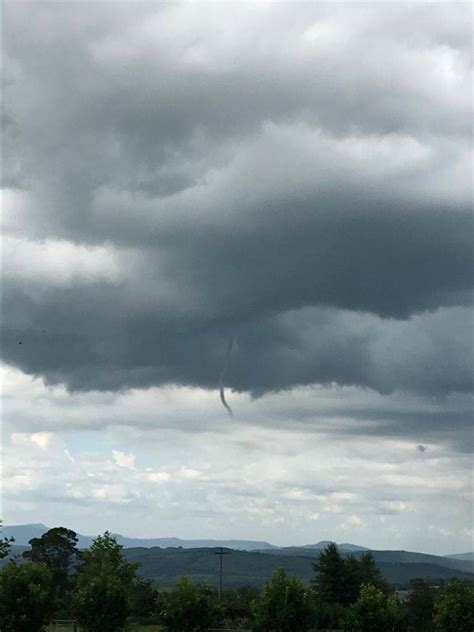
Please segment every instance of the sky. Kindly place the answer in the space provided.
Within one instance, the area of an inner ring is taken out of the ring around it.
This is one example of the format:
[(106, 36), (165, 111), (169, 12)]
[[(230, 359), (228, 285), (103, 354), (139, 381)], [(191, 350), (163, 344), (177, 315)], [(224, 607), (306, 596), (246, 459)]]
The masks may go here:
[[(109, 530), (136, 537), (239, 538), (266, 540), (279, 545), (306, 544), (328, 539), (383, 549), (407, 549), (443, 554), (473, 550), (472, 392), (473, 388), (472, 229), (472, 5), (468, 3), (223, 3), (8, 2), (4, 4), (3, 49), (4, 76), (2, 278), (3, 446), (2, 515), (6, 524), (34, 522), (71, 527), (87, 535)], [(218, 383), (222, 372), (232, 419), (220, 401)]]

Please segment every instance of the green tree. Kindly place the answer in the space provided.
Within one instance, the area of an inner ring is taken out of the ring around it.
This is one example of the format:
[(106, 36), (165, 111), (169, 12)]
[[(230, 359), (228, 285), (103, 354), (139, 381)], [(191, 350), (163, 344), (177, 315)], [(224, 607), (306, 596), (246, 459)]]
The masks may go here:
[(257, 599), (260, 591), (256, 587), (243, 586), (234, 590), (228, 589), (223, 592), (221, 603), (222, 613), (222, 618), (219, 622), (219, 627), (226, 629), (250, 628), (253, 617), (253, 609), (254, 603)]
[(442, 592), (439, 600), (434, 607), (434, 621), (437, 630), (444, 632), (471, 632), (474, 628), (474, 584), (466, 582), (462, 582), (458, 579), (451, 579)]
[(352, 554), (344, 558), (335, 544), (331, 542), (319, 555), (318, 559), (312, 566), (317, 575), (311, 583), (319, 604), (339, 604), (344, 606), (352, 604), (357, 600), (362, 585), (370, 583), (384, 592), (388, 594), (388, 586), (382, 577), (372, 554), (366, 553), (359, 559)]
[(62, 527), (50, 529), (39, 538), (34, 538), (28, 542), (32, 548), (23, 553), (23, 557), (31, 562), (44, 564), (51, 570), (53, 578), (55, 609), (66, 609), (69, 602), (68, 593), (71, 587), (70, 576), (80, 558), (80, 553), (77, 548), (78, 539), (75, 531)]
[(52, 572), (42, 564), (35, 564), (29, 563), (23, 564), (9, 563), (0, 571), (0, 631), (5, 632), (42, 632), (50, 620), (51, 616)]
[(395, 598), (392, 596), (387, 597), (381, 590), (370, 584), (362, 586), (358, 599), (350, 608), (348, 618), (349, 629), (355, 632), (389, 632), (394, 629), (398, 615), (398, 605)]
[(177, 587), (170, 593), (159, 596), (158, 617), (159, 621), (167, 632), (203, 632), (214, 624), (220, 612), (215, 591), (211, 590), (205, 582), (195, 586), (187, 577), (182, 577)]
[(376, 560), (372, 554), (369, 552), (361, 556), (358, 561), (359, 569), (359, 575), (358, 580), (359, 582), (358, 589), (363, 585), (371, 584), (388, 595), (389, 589), (388, 584), (383, 578), (379, 569), (376, 564)]
[(346, 594), (347, 590), (346, 571), (345, 561), (341, 555), (338, 548), (335, 543), (330, 543), (319, 555), (318, 560), (313, 563), (313, 569), (317, 574), (315, 578), (312, 582), (313, 589), (319, 601), (324, 603), (331, 604), (336, 603), (343, 604), (347, 601)]
[(255, 604), (255, 618), (254, 629), (259, 632), (292, 632), (296, 630), (303, 632), (310, 629), (314, 614), (312, 609), (310, 596), (306, 590), (304, 584), (296, 577), (288, 577), (283, 569), (278, 569), (265, 584), (261, 594)]
[(154, 585), (152, 580), (137, 577), (133, 585), (133, 589), (131, 605), (131, 614), (134, 619), (140, 623), (145, 623), (152, 622), (156, 614), (157, 598), (158, 592)]
[[(9, 555), (11, 547), (11, 545), (14, 541), (13, 537), (8, 538), (6, 537), (1, 537), (0, 540), (0, 560), (5, 558)], [(0, 531), (3, 531), (3, 522), (4, 521), (0, 520)]]
[(77, 569), (74, 594), (74, 609), (76, 617), (80, 625), (85, 632), (120, 632), (126, 628), (128, 618), (130, 614), (134, 583), (138, 564), (129, 564), (123, 555), (122, 546), (106, 531), (103, 536), (96, 537), (91, 546), (83, 555), (84, 559)]
[(408, 623), (418, 631), (423, 632), (428, 631), (432, 629), (432, 622), (435, 597), (435, 593), (432, 587), (424, 580), (419, 578), (414, 578), (410, 583), (410, 589), (408, 598), (405, 603), (405, 607), (407, 615)]

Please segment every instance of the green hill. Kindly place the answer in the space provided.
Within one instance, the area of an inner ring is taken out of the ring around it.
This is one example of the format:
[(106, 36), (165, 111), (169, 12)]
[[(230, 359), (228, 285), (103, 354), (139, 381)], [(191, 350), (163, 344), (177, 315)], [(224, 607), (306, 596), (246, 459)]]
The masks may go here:
[[(182, 549), (137, 548), (124, 550), (128, 560), (141, 562), (140, 572), (144, 577), (153, 578), (160, 587), (167, 587), (175, 585), (181, 576), (185, 574), (195, 581), (205, 580), (211, 585), (217, 585), (219, 563), (218, 556), (214, 554), (217, 549)], [(304, 582), (309, 582), (314, 576), (312, 565), (315, 560), (315, 555), (279, 555), (278, 553), (237, 551), (232, 551), (230, 555), (224, 557), (224, 571), (225, 585), (234, 588), (246, 585), (260, 587), (278, 567), (283, 567), (287, 573), (298, 575)], [(452, 577), (457, 577), (474, 581), (474, 573), (431, 562), (406, 562), (376, 561), (383, 575), (391, 584), (406, 585), (413, 578), (420, 577), (432, 580), (446, 580)], [(444, 560), (432, 555), (436, 559)]]

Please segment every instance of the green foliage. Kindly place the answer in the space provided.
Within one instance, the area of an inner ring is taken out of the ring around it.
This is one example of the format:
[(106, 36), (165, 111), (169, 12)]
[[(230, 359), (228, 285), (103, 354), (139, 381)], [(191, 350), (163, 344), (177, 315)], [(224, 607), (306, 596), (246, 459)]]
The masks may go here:
[(474, 628), (474, 584), (460, 581), (457, 579), (451, 579), (442, 592), (439, 600), (434, 607), (434, 621), (437, 629), (441, 632), (471, 632)]
[(337, 547), (334, 543), (330, 543), (319, 555), (317, 561), (313, 563), (313, 570), (318, 574), (312, 583), (315, 593), (320, 601), (327, 603), (345, 603), (346, 599), (345, 591), (347, 582), (345, 581), (346, 571), (344, 560)]
[(357, 586), (358, 590), (363, 585), (371, 584), (388, 595), (389, 589), (388, 584), (383, 578), (379, 569), (377, 566), (374, 556), (370, 553), (365, 553), (358, 561), (358, 567)]
[[(14, 541), (14, 538), (10, 538), (2, 537), (4, 538), (0, 538), (0, 560), (6, 558), (8, 555), (10, 551), (11, 545)], [(0, 520), (0, 529), (1, 531), (3, 525), (3, 521)]]
[(159, 595), (158, 616), (159, 620), (167, 632), (204, 632), (216, 622), (220, 612), (215, 591), (211, 590), (207, 584), (203, 583), (198, 585), (192, 584), (188, 578), (184, 575), (173, 592)]
[(85, 632), (118, 632), (125, 630), (130, 612), (135, 578), (138, 565), (128, 563), (122, 554), (122, 546), (107, 532), (103, 535), (96, 538), (90, 548), (84, 552), (84, 558), (82, 564), (78, 567), (74, 595), (74, 607), (77, 620)]
[(38, 538), (33, 538), (30, 542), (31, 549), (24, 552), (22, 557), (32, 562), (46, 565), (52, 571), (54, 592), (53, 599), (57, 616), (68, 616), (69, 594), (71, 586), (70, 576), (80, 557), (80, 553), (77, 548), (78, 539), (75, 531), (61, 527), (51, 529)]
[(296, 630), (303, 632), (310, 629), (313, 617), (310, 598), (303, 583), (297, 577), (288, 577), (283, 569), (278, 569), (266, 583), (259, 598), (256, 602), (254, 629), (259, 632), (292, 632)]
[(371, 584), (384, 592), (388, 592), (388, 587), (376, 565), (374, 557), (370, 553), (364, 554), (359, 560), (352, 555), (344, 558), (334, 543), (330, 543), (319, 555), (318, 559), (313, 565), (313, 570), (318, 574), (312, 582), (313, 588), (319, 603), (347, 605), (354, 603), (359, 595), (361, 586), (365, 584)]
[(419, 632), (426, 632), (432, 630), (432, 622), (435, 597), (435, 592), (428, 582), (418, 578), (410, 581), (410, 590), (408, 598), (404, 605), (406, 611), (407, 623)]
[(318, 630), (325, 630), (342, 629), (345, 624), (347, 609), (346, 607), (336, 603), (329, 604), (324, 602), (315, 600), (313, 605), (314, 611), (314, 627)]
[(131, 614), (135, 621), (142, 622), (150, 622), (154, 620), (156, 613), (156, 608), (158, 591), (155, 588), (152, 580), (137, 577), (133, 585), (133, 588), (131, 606)]
[(241, 587), (236, 590), (224, 590), (221, 602), (222, 618), (219, 622), (219, 627), (225, 629), (229, 629), (250, 628), (253, 615), (253, 609), (254, 603), (258, 597), (259, 593), (258, 589), (251, 587)]
[(349, 629), (354, 632), (390, 632), (394, 629), (398, 616), (398, 606), (395, 598), (392, 596), (387, 597), (381, 590), (370, 584), (362, 586), (358, 599), (349, 609), (348, 618)]
[(41, 564), (20, 564), (10, 563), (3, 568), (0, 573), (0, 631), (5, 632), (42, 632), (50, 621), (51, 613), (52, 573), (47, 567)]

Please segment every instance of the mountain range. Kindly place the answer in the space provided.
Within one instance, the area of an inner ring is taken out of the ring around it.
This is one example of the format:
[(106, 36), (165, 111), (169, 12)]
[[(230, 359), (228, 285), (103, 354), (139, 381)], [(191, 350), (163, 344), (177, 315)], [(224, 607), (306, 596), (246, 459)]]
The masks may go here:
[[(202, 548), (223, 547), (235, 550), (254, 551), (274, 550), (279, 552), (282, 548), (264, 541), (260, 541), (233, 539), (220, 540), (210, 539), (196, 539), (190, 540), (173, 537), (161, 538), (132, 538), (117, 534), (112, 534), (124, 548), (142, 547), (147, 548), (157, 547), (164, 548)], [(14, 537), (16, 545), (23, 546), (28, 546), (30, 539), (39, 538), (50, 528), (40, 522), (32, 524), (4, 526), (2, 534), (6, 537)], [(78, 547), (85, 548), (90, 546), (95, 536), (78, 534)], [(363, 551), (369, 549), (348, 543), (337, 544), (342, 551)], [(305, 545), (298, 548), (322, 550), (331, 541), (325, 540), (314, 544)]]
[[(153, 579), (158, 586), (167, 587), (175, 585), (181, 576), (186, 574), (194, 581), (206, 581), (211, 585), (215, 585), (218, 560), (216, 553), (219, 547), (229, 549), (232, 554), (227, 556), (225, 562), (226, 585), (233, 588), (246, 585), (261, 586), (276, 568), (284, 568), (288, 573), (297, 575), (307, 583), (314, 575), (313, 565), (321, 550), (331, 541), (325, 540), (311, 545), (287, 547), (278, 547), (267, 542), (244, 540), (184, 540), (177, 538), (160, 538), (142, 539), (125, 537), (117, 534), (116, 538), (124, 547), (124, 553), (129, 561), (140, 562), (140, 575)], [(337, 546), (346, 555), (351, 554), (358, 557), (370, 551), (383, 575), (391, 585), (406, 586), (410, 580), (419, 577), (435, 582), (443, 581), (453, 577), (474, 581), (474, 553), (439, 556), (400, 550), (374, 550), (348, 543), (342, 543)], [(11, 554), (18, 557), (27, 549), (29, 540), (39, 537), (49, 529), (43, 524), (4, 526), (2, 536), (16, 538)], [(92, 543), (93, 536), (78, 535), (79, 548), (87, 547)]]

